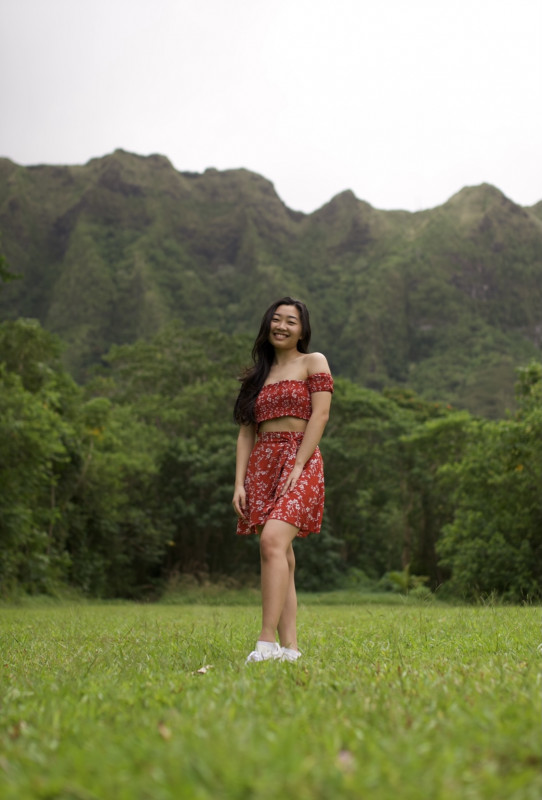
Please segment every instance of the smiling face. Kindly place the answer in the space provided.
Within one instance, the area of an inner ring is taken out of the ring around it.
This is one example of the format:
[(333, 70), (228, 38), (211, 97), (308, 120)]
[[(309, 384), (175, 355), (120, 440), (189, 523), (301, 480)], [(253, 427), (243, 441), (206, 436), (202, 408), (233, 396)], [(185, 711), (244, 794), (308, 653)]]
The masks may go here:
[(297, 344), (303, 335), (303, 329), (298, 309), (293, 305), (280, 305), (276, 309), (271, 319), (269, 333), (269, 341), (275, 348), (284, 349), (297, 348)]

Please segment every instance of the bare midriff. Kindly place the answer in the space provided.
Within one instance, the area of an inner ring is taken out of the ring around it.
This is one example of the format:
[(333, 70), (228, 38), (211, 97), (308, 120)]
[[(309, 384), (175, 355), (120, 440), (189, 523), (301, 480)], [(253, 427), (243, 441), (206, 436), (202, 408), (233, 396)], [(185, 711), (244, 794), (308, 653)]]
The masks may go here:
[(304, 432), (308, 421), (294, 417), (286, 416), (261, 422), (258, 427), (258, 433), (269, 432), (280, 432), (284, 431), (293, 432)]

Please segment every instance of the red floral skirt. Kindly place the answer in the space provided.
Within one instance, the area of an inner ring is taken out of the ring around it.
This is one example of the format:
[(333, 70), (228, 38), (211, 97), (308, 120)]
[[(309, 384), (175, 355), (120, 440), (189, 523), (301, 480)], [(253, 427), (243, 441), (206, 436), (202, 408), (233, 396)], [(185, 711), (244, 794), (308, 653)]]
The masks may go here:
[(259, 434), (249, 459), (245, 481), (247, 504), (245, 510), (245, 517), (238, 519), (237, 534), (246, 535), (258, 532), (257, 527), (264, 525), (268, 519), (278, 519), (299, 528), (297, 536), (305, 537), (312, 533), (320, 533), (324, 504), (324, 483), (323, 460), (318, 446), (306, 463), (295, 487), (287, 492), (284, 496), (280, 496), (281, 490), (295, 464), (296, 455), (304, 436), (303, 432), (266, 432)]

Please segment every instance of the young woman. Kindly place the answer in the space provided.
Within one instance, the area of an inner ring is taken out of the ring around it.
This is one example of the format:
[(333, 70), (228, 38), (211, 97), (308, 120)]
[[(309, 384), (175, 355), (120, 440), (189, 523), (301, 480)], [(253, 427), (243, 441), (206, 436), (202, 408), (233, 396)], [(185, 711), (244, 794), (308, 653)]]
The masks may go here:
[[(246, 658), (247, 663), (272, 659), (295, 661), (302, 655), (298, 650), (296, 627), (297, 602), (294, 578), (295, 560), (292, 543), (295, 536), (304, 537), (320, 531), (324, 501), (323, 461), (318, 446), (329, 416), (333, 381), (326, 358), (320, 353), (308, 353), (311, 332), (308, 310), (302, 302), (286, 297), (271, 305), (264, 315), (252, 352), (254, 365), (244, 375), (233, 414), (240, 427), (237, 445), (236, 474), (233, 505), (238, 516), (237, 533), (243, 535), (255, 533), (260, 535), (262, 609), (262, 627), (254, 651)], [(277, 631), (281, 645), (276, 640)]]

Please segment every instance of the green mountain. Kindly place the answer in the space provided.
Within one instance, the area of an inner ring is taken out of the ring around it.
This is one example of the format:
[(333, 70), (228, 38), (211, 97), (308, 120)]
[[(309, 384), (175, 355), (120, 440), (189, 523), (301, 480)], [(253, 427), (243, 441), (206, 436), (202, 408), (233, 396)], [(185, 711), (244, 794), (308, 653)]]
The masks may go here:
[(313, 324), (313, 346), (327, 353), (333, 371), (377, 390), (390, 385), (408, 385), (427, 398), (467, 407), (474, 412), (497, 416), (513, 405), (514, 368), (540, 353), (542, 342), (542, 202), (531, 208), (519, 207), (490, 185), (465, 188), (440, 207), (418, 213), (376, 210), (347, 190), (310, 215), (288, 210), (267, 179), (243, 169), (199, 174), (176, 171), (164, 156), (140, 157), (120, 150), (82, 166), (21, 166), (0, 158), (0, 242), (10, 270), (23, 278), (5, 285), (0, 295), (0, 313), (3, 318), (34, 317), (66, 342), (65, 362), (80, 380), (112, 345), (150, 336), (171, 319), (180, 319), (186, 324), (254, 334), (266, 305), (286, 293), (307, 301)]

